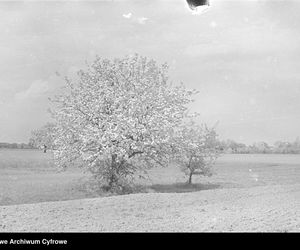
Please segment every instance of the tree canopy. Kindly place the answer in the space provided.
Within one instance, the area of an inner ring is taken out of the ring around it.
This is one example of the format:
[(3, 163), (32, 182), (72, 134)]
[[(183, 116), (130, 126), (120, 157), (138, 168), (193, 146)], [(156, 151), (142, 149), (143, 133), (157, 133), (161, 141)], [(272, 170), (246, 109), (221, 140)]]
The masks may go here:
[(170, 141), (175, 128), (181, 124), (184, 117), (188, 117), (188, 104), (192, 102), (192, 97), (197, 91), (186, 89), (183, 84), (175, 85), (168, 80), (168, 68), (166, 64), (159, 65), (154, 61), (136, 54), (125, 58), (109, 60), (98, 57), (87, 69), (78, 71), (78, 80), (74, 82), (66, 77), (67, 90), (53, 100), (56, 104), (56, 108), (52, 112), (57, 125), (54, 156), (57, 164), (64, 167), (78, 159), (90, 170), (111, 186), (133, 175), (137, 170), (163, 164), (168, 161)]
[(189, 124), (185, 124), (181, 126), (179, 130), (173, 138), (173, 150), (175, 157), (175, 162), (178, 163), (184, 173), (189, 176), (188, 183), (191, 184), (193, 175), (212, 176), (212, 166), (219, 155), (219, 147), (217, 139), (217, 135), (214, 128), (208, 128), (208, 126), (204, 124), (200, 125), (190, 122)]

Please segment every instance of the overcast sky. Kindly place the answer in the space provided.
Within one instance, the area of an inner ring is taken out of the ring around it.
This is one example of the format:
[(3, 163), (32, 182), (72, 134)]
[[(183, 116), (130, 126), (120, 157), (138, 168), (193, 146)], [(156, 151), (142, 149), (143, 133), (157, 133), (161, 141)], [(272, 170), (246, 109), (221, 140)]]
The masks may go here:
[(272, 143), (278, 140), (294, 140), (300, 133), (300, 1), (256, 1), (244, 0), (235, 1), (213, 0), (210, 9), (201, 15), (194, 15), (186, 7), (185, 0), (155, 1), (141, 1), (39, 2), (0, 2), (0, 141), (13, 142), (27, 142), (32, 129), (38, 128), (50, 120), (47, 110), (49, 106), (48, 98), (58, 92), (63, 82), (55, 73), (72, 76), (79, 69), (85, 66), (85, 61), (92, 61), (96, 54), (105, 57), (119, 57), (136, 52), (154, 58), (160, 63), (168, 62), (170, 66), (170, 75), (174, 82), (183, 82), (190, 88), (198, 88), (200, 92), (192, 108), (201, 114), (201, 120), (213, 125), (218, 121), (217, 130), (222, 139), (230, 138), (245, 143), (260, 141)]

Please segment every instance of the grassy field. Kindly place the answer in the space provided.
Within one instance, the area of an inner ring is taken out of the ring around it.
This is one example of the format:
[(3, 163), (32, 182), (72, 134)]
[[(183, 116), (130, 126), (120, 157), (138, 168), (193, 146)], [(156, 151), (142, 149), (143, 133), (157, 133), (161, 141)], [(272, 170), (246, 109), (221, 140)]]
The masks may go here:
[[(186, 178), (182, 172), (176, 167), (156, 168), (149, 171), (149, 175), (147, 179), (137, 181), (140, 192), (157, 193), (176, 193), (191, 192), (212, 189), (237, 188), (247, 188), (259, 186), (282, 185), (291, 185), (300, 183), (300, 155), (231, 155), (227, 154), (219, 158), (214, 168), (215, 173), (212, 178), (195, 176), (193, 180), (194, 185), (190, 186), (185, 184)], [(69, 200), (105, 196), (94, 186), (89, 174), (75, 168), (62, 172), (53, 165), (50, 152), (45, 154), (37, 150), (0, 150), (0, 205), (7, 205), (53, 201)]]
[(186, 178), (176, 167), (158, 168), (150, 170), (148, 179), (138, 181), (139, 193), (118, 196), (104, 197), (108, 195), (97, 191), (90, 179), (89, 174), (75, 168), (61, 172), (53, 166), (50, 153), (44, 154), (40, 151), (24, 150), (0, 150), (0, 231), (7, 232), (101, 232), (105, 231), (113, 232), (117, 231), (126, 232), (168, 232), (172, 231), (187, 232), (229, 232), (233, 231), (252, 232), (275, 232), (300, 232), (300, 155), (224, 155), (220, 157), (215, 166), (215, 175), (210, 178), (195, 177), (193, 186), (185, 185)]
[(5, 205), (29, 203), (33, 203), (47, 201), (52, 201), (83, 198), (88, 197), (85, 191), (81, 190), (80, 185), (86, 182), (80, 182), (87, 176), (78, 169), (72, 169), (62, 172), (53, 165), (51, 153), (42, 154), (42, 151), (34, 150), (0, 150), (0, 205)]

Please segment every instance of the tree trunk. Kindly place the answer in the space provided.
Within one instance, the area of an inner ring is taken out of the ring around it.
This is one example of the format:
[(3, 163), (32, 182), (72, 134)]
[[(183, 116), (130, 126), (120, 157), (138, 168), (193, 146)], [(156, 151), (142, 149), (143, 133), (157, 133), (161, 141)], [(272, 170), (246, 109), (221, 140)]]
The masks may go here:
[(193, 168), (191, 168), (191, 164), (193, 156), (190, 156), (190, 157), (187, 167), (189, 170), (190, 171), (189, 176), (188, 184), (192, 184), (192, 176), (194, 172)]
[(188, 184), (192, 184), (192, 178), (193, 172), (190, 172), (189, 177)]
[(115, 174), (113, 172), (111, 176), (110, 175), (108, 186), (110, 190), (111, 190), (116, 182)]
[(115, 184), (116, 184), (118, 180), (117, 176), (115, 172), (117, 167), (116, 164), (117, 164), (116, 161), (117, 156), (115, 153), (113, 156), (112, 154), (111, 170), (111, 174), (109, 180), (109, 184), (108, 182), (109, 189), (112, 189)]

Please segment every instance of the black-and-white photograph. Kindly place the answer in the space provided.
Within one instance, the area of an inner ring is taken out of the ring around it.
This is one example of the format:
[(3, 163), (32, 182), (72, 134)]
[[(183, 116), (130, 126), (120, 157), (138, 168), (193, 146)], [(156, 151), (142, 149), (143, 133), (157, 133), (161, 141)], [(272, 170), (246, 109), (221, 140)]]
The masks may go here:
[[(98, 232), (300, 232), (300, 0), (154, 0), (26, 1), (0, 1), (0, 232), (15, 233)], [(66, 243), (55, 239), (31, 240), (21, 239), (0, 240), (0, 244), (30, 244), (57, 245)]]

